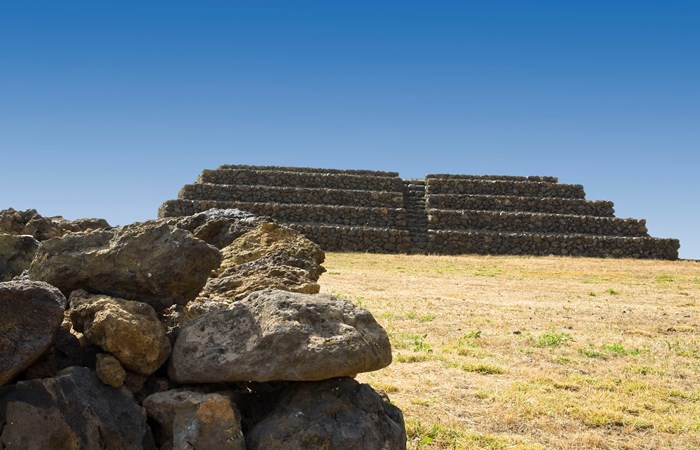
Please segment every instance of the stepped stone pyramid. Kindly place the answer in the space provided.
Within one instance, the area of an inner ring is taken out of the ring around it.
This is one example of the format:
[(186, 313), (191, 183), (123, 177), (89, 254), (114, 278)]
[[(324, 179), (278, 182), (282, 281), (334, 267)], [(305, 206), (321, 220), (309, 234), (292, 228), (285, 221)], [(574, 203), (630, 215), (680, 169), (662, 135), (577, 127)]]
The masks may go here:
[(238, 208), (258, 215), (269, 216), (303, 233), (326, 250), (395, 253), (550, 255), (678, 259), (679, 240), (654, 238), (648, 235), (645, 220), (615, 218), (612, 201), (586, 200), (583, 185), (560, 184), (556, 177), (534, 176), (487, 176), (432, 174), (422, 179), (401, 179), (397, 172), (266, 166), (223, 165), (214, 170), (204, 170), (195, 182), (184, 186), (176, 200), (167, 201), (159, 208), (159, 217), (190, 215), (212, 208)]

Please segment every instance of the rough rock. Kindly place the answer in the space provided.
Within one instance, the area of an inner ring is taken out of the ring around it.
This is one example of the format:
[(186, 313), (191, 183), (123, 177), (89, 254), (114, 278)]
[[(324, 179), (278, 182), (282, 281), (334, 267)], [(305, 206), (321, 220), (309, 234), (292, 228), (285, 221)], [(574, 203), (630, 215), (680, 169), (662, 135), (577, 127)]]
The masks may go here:
[(284, 450), (323, 449), (346, 450), (366, 449), (389, 450), (402, 450), (406, 448), (406, 437), (404, 421), (401, 411), (367, 385), (347, 377), (319, 382), (290, 384), (283, 391), (269, 415), (263, 420), (255, 425), (246, 436), (247, 448), (251, 450), (275, 449)]
[(114, 356), (106, 354), (98, 354), (96, 358), (96, 374), (99, 380), (105, 384), (117, 388), (121, 387), (124, 383), (126, 378), (126, 372), (118, 361)]
[(93, 295), (83, 290), (73, 291), (70, 297), (70, 317), (75, 330), (84, 334), (89, 342), (114, 355), (126, 369), (145, 375), (153, 373), (167, 360), (171, 350), (170, 343), (154, 309), (145, 303), (102, 295)]
[(46, 378), (53, 377), (60, 371), (69, 367), (82, 365), (83, 361), (83, 350), (77, 337), (61, 326), (55, 332), (49, 349), (33, 364), (28, 369), (22, 373), (21, 378), (26, 379)]
[(0, 282), (9, 281), (16, 276), (20, 275), (23, 271), (28, 269), (34, 257), (39, 246), (39, 242), (30, 235), (13, 235), (0, 233)]
[(208, 383), (241, 381), (304, 380), (319, 380), (376, 370), (391, 364), (391, 348), (386, 332), (374, 319), (370, 313), (346, 300), (325, 294), (310, 295), (271, 290), (254, 292), (245, 299), (206, 314), (182, 328), (174, 347), (169, 370), (171, 378), (180, 383)]
[(232, 243), (235, 239), (259, 226), (260, 224), (270, 220), (267, 218), (256, 216), (247, 212), (236, 209), (212, 209), (190, 216), (183, 216), (160, 219), (160, 221), (191, 232), (196, 237), (220, 249), (225, 247)]
[(120, 390), (109, 387), (100, 382), (92, 371), (86, 368), (73, 367), (63, 371), (57, 377), (38, 380), (24, 381), (0, 389), (0, 449), (110, 449), (118, 450), (143, 448), (145, 439), (151, 435), (147, 428), (145, 411), (135, 403), (128, 390), (124, 388)]
[(61, 324), (66, 303), (66, 299), (58, 289), (45, 283), (26, 281), (12, 281), (0, 283), (0, 351), (0, 386), (5, 384), (18, 374), (38, 360), (51, 344), (54, 334)]
[(109, 225), (105, 219), (89, 218), (74, 220), (67, 220), (59, 216), (55, 217), (45, 217), (41, 215), (35, 210), (17, 211), (12, 208), (0, 211), (0, 232), (18, 235), (31, 235), (37, 240), (42, 241), (56, 237), (62, 236), (69, 232), (78, 232), (91, 231), (103, 228), (108, 228)]
[(134, 224), (115, 229), (96, 231), (89, 233), (73, 233), (43, 242), (29, 270), (30, 279), (50, 282), (67, 294), (77, 289), (124, 298), (137, 299), (161, 309), (174, 303), (185, 304), (196, 297), (212, 270), (219, 266), (221, 259), (219, 250), (196, 238), (187, 231), (154, 222)]
[(324, 252), (315, 244), (296, 231), (267, 221), (241, 236), (222, 250), (223, 256), (222, 264), (202, 290), (200, 297), (226, 302), (239, 301), (252, 292), (264, 289), (275, 289), (311, 294), (319, 293), (320, 287), (316, 281), (325, 270), (321, 264), (325, 257)]
[(241, 428), (241, 417), (236, 407), (228, 396), (217, 393), (202, 393), (185, 390), (172, 390), (151, 395), (144, 400), (143, 404), (149, 418), (158, 423), (160, 428), (155, 430), (156, 442), (163, 448), (171, 448), (175, 450), (242, 450), (246, 449)]

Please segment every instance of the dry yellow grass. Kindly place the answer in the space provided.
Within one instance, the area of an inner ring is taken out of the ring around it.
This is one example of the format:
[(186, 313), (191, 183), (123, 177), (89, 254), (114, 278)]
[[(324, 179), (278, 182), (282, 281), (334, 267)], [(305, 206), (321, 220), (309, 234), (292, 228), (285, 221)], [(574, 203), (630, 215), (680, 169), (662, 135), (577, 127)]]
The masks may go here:
[(404, 411), (410, 448), (560, 449), (700, 449), (700, 263), (687, 261), (650, 261), (548, 257), (420, 256), (329, 253), (325, 265), (328, 271), (321, 279), (322, 291), (343, 296), (370, 310), (390, 334), (395, 362), (385, 370), (361, 375), (357, 378), (387, 392), (394, 403)]

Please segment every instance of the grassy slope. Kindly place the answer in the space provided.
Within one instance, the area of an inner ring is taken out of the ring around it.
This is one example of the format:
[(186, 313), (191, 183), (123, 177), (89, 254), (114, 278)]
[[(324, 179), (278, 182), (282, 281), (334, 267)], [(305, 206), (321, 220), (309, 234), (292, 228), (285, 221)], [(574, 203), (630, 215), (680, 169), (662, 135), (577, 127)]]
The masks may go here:
[(601, 259), (460, 256), (456, 257), (328, 253), (325, 274), (321, 279), (322, 291), (343, 296), (370, 310), (391, 336), (395, 363), (383, 370), (357, 377), (388, 393), (393, 402), (405, 412), (410, 448), (567, 448), (692, 449), (700, 446), (700, 263)]

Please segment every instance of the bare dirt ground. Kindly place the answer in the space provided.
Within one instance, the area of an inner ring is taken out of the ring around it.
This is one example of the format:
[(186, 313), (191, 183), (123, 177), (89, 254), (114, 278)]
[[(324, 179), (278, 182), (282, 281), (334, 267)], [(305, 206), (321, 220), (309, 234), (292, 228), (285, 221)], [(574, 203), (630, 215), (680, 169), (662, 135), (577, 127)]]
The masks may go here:
[(547, 257), (421, 256), (329, 253), (325, 265), (329, 271), (321, 277), (322, 292), (343, 296), (370, 310), (389, 333), (393, 348), (394, 364), (380, 371), (361, 375), (357, 378), (387, 392), (393, 402), (404, 411), (410, 448), (441, 449), (541, 449), (700, 449), (700, 263), (689, 261), (653, 261)]

